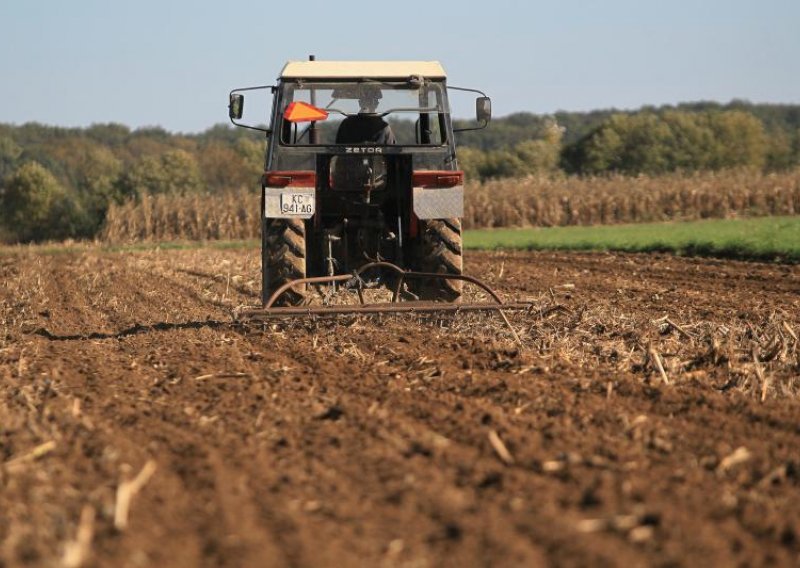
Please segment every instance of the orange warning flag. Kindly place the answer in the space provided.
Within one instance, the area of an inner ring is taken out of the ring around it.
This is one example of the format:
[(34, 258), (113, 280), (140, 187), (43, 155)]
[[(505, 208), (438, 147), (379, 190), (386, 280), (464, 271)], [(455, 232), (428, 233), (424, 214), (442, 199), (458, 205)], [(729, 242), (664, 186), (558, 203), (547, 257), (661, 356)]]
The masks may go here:
[(297, 101), (289, 104), (284, 113), (284, 118), (290, 122), (302, 122), (323, 121), (327, 119), (328, 115), (326, 111), (304, 102)]

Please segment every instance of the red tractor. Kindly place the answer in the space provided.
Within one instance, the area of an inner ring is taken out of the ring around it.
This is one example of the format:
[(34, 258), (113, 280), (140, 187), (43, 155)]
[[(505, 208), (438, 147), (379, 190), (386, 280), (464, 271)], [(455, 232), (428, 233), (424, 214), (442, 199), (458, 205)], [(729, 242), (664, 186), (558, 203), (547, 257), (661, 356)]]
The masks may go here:
[[(463, 275), (461, 220), (464, 200), (464, 176), (458, 165), (448, 90), (475, 92), (477, 126), (461, 130), (485, 128), (491, 118), (491, 100), (479, 91), (448, 86), (444, 68), (435, 61), (317, 61), (313, 59), (286, 63), (275, 86), (235, 89), (230, 93), (229, 114), (233, 124), (265, 131), (268, 140), (261, 195), (263, 306), (307, 306), (308, 284), (331, 282), (353, 283), (365, 270), (374, 276), (373, 280), (396, 287), (396, 292), (421, 301), (459, 302), (463, 281), (475, 280)], [(244, 92), (268, 88), (273, 96), (269, 129), (243, 123)]]

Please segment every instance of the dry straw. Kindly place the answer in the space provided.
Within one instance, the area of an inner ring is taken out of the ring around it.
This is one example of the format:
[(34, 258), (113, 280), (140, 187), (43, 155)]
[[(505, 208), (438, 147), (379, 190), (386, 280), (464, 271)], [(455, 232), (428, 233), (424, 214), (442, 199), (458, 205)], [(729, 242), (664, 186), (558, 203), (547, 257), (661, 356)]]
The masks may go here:
[(800, 213), (800, 170), (767, 175), (750, 169), (714, 173), (672, 174), (655, 177), (644, 176), (634, 177), (617, 176), (599, 177), (531, 177), (522, 179), (492, 181), (469, 188), (465, 212), (464, 224), (465, 228), (591, 225), (776, 215), (794, 215)]
[(195, 240), (232, 240), (257, 238), (260, 230), (259, 222), (260, 210), (258, 193), (240, 190), (214, 194), (197, 194), (177, 196), (163, 195), (142, 195), (141, 199), (110, 207), (101, 239), (107, 242), (116, 243), (148, 241)]
[[(546, 176), (499, 180), (467, 186), (463, 227), (468, 228), (588, 225), (800, 214), (800, 169), (788, 172), (768, 174), (747, 170), (692, 174), (672, 174), (655, 177), (641, 176), (574, 177)], [(180, 240), (230, 240), (259, 238), (259, 191), (238, 190), (214, 194), (142, 196), (139, 200), (111, 206), (101, 240), (113, 243)]]

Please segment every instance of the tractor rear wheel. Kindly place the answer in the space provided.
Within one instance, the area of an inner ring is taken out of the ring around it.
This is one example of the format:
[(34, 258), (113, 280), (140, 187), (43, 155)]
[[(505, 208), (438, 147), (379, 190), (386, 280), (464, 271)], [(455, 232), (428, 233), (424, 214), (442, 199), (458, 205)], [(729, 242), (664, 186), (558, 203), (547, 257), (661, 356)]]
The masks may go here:
[[(429, 272), (446, 274), (461, 275), (463, 271), (463, 262), (461, 220), (458, 218), (419, 220), (419, 234), (416, 255), (417, 269), (422, 272)], [(462, 281), (453, 279), (408, 281), (420, 299), (456, 302), (460, 301), (462, 290)]]
[[(306, 231), (304, 219), (266, 219), (262, 240), (263, 284), (266, 292), (264, 301), (281, 286), (293, 280), (306, 277), (307, 272)], [(298, 286), (288, 290), (277, 300), (275, 305), (294, 306), (302, 304), (305, 298), (305, 286)]]

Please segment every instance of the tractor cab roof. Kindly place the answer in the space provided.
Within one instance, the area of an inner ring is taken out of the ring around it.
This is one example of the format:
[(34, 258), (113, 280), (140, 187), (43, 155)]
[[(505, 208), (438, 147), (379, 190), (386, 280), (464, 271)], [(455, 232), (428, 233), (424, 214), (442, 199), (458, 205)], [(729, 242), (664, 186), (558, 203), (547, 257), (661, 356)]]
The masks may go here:
[(444, 79), (446, 74), (441, 64), (437, 61), (318, 61), (288, 61), (280, 74), (280, 79), (359, 79), (363, 78), (384, 79), (406, 79), (413, 76), (435, 79), (436, 78)]

